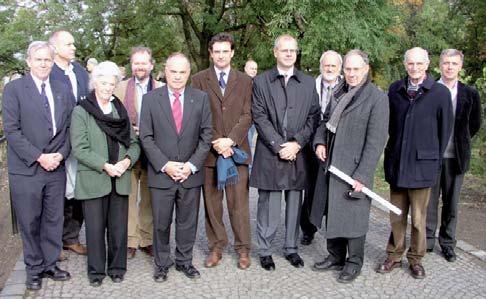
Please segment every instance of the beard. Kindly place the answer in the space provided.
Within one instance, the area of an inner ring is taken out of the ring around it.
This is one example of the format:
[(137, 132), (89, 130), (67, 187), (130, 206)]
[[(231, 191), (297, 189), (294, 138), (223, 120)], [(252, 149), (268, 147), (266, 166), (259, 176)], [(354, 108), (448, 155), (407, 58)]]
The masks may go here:
[(322, 77), (325, 81), (330, 82), (332, 82), (336, 80), (337, 79), (339, 75), (337, 74), (330, 74), (324, 73), (323, 75), (322, 73)]

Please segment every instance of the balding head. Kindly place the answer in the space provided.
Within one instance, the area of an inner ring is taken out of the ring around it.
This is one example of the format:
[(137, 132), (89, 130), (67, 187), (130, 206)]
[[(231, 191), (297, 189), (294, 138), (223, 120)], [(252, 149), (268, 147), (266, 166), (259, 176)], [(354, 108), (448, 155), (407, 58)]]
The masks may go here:
[(168, 87), (173, 91), (182, 92), (184, 89), (188, 80), (190, 73), (190, 62), (186, 55), (178, 52), (170, 55), (167, 59), (165, 66), (165, 75)]
[(413, 84), (420, 84), (426, 78), (426, 74), (430, 61), (429, 62), (428, 52), (424, 49), (419, 47), (415, 47), (406, 51), (404, 57), (404, 65), (406, 69), (408, 76), (410, 80)]

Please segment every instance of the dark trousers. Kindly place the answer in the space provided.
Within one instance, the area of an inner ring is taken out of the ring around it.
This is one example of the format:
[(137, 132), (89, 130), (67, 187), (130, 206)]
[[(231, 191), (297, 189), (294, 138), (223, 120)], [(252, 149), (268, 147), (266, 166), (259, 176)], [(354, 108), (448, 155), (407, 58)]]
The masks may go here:
[(359, 270), (362, 268), (364, 257), (364, 250), (366, 235), (355, 238), (341, 238), (327, 239), (327, 249), (331, 257), (335, 262), (339, 264), (343, 264), (347, 267)]
[(187, 265), (192, 264), (193, 252), (193, 248), (196, 238), (201, 187), (197, 187), (188, 189), (184, 188), (179, 184), (175, 184), (171, 188), (167, 189), (149, 188), (151, 197), (154, 229), (153, 235), (154, 257), (155, 267), (168, 267), (173, 264), (170, 258), (170, 231), (172, 222), (174, 207), (176, 215), (175, 236), (176, 245), (175, 260), (178, 265)]
[(435, 244), (435, 235), (438, 224), (438, 212), (439, 198), (441, 195), (443, 204), (441, 214), (441, 221), (439, 233), (439, 243), (442, 248), (446, 247), (450, 247), (454, 248), (456, 244), (455, 234), (456, 230), (460, 192), (465, 174), (457, 174), (457, 163), (456, 159), (443, 159), (442, 168), (437, 183), (432, 189), (428, 205), (426, 223), (427, 249), (433, 249)]
[(315, 192), (315, 188), (317, 179), (317, 175), (319, 170), (319, 161), (315, 158), (315, 154), (310, 150), (309, 155), (313, 158), (308, 159), (312, 162), (308, 166), (308, 185), (304, 193), (304, 198), (301, 211), (300, 220), (300, 227), (302, 231), (303, 235), (313, 237), (317, 230), (316, 226), (311, 223), (310, 218), (313, 201), (314, 196)]
[(225, 193), (229, 218), (234, 236), (234, 247), (236, 252), (249, 252), (251, 245), (249, 213), (249, 194), (248, 167), (240, 164), (237, 168), (239, 176), (239, 180), (236, 184), (227, 186), (222, 190), (217, 190), (217, 173), (215, 167), (204, 167), (205, 175), (205, 181), (203, 189), (205, 208), (206, 233), (208, 240), (210, 250), (221, 252), (228, 245), (228, 238), (223, 220), (223, 199)]
[(27, 278), (33, 275), (37, 275), (56, 266), (56, 263), (62, 247), (62, 235), (63, 215), (64, 197), (66, 181), (66, 175), (63, 167), (53, 172), (48, 172), (40, 168), (34, 176), (29, 176), (10, 174), (9, 178), (10, 190), (14, 209), (18, 220), (23, 246), (24, 262), (26, 266)]
[(62, 237), (63, 245), (70, 245), (79, 243), (79, 235), (84, 219), (83, 210), (81, 201), (73, 199), (65, 199), (64, 210), (64, 216), (63, 233)]
[[(99, 198), (83, 200), (82, 205), (85, 217), (85, 221), (86, 237), (88, 253), (87, 262), (88, 278), (91, 280), (95, 278), (103, 278), (107, 275), (125, 275), (127, 267), (127, 233), (128, 211), (128, 196), (117, 195), (113, 190), (110, 194)], [(106, 246), (108, 249), (108, 254), (106, 254)], [(105, 234), (106, 235), (107, 247), (105, 241)]]

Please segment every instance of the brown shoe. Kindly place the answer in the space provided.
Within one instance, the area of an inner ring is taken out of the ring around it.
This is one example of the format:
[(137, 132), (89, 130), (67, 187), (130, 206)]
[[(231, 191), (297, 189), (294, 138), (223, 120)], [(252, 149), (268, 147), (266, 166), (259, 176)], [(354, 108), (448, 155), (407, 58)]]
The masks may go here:
[(426, 276), (425, 271), (423, 267), (419, 262), (418, 264), (412, 265), (410, 265), (411, 275), (416, 279), (424, 279)]
[(205, 267), (210, 268), (217, 266), (222, 258), (222, 253), (218, 251), (211, 251), (207, 258), (205, 262)]
[(402, 262), (400, 261), (396, 262), (388, 258), (376, 269), (376, 272), (384, 274), (386, 273), (390, 273), (393, 269), (398, 268), (399, 268), (402, 266)]
[(136, 248), (130, 247), (128, 247), (127, 250), (127, 259), (133, 259), (135, 257), (136, 253)]
[(153, 251), (153, 246), (151, 245), (150, 245), (143, 247), (139, 247), (140, 250), (144, 252), (148, 255), (152, 257), (154, 256)]
[(237, 263), (238, 268), (244, 270), (250, 267), (251, 263), (251, 260), (249, 254), (246, 252), (239, 253), (238, 265)]
[(58, 261), (61, 262), (66, 261), (68, 258), (67, 254), (63, 251), (65, 250), (61, 250), (60, 253), (59, 258), (58, 256)]
[(86, 246), (83, 245), (79, 243), (77, 243), (75, 244), (63, 245), (63, 249), (72, 251), (73, 252), (79, 255), (87, 255), (87, 250)]

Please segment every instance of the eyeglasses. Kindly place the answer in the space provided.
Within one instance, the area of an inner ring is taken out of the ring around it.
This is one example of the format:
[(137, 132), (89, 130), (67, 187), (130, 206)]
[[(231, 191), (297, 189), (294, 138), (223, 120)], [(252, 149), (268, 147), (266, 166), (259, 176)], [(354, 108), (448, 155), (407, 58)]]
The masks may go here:
[(297, 49), (279, 49), (278, 51), (283, 54), (289, 53), (290, 54), (297, 54), (299, 50)]

